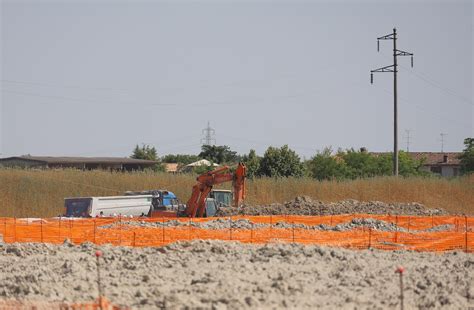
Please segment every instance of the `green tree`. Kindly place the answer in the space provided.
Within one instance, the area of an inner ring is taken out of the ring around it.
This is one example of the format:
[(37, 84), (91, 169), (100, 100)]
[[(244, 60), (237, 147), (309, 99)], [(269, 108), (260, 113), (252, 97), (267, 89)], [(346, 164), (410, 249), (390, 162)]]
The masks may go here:
[(463, 174), (471, 173), (474, 172), (474, 138), (466, 138), (464, 141), (465, 148), (459, 158), (460, 158), (461, 164), (461, 170)]
[(273, 177), (287, 177), (292, 176), (299, 177), (303, 176), (304, 172), (304, 165), (302, 164), (298, 155), (286, 145), (285, 145), (280, 148), (269, 147), (266, 151), (260, 163), (259, 175)]
[(246, 174), (248, 178), (253, 178), (257, 176), (260, 168), (261, 157), (257, 156), (256, 151), (252, 149), (251, 149), (248, 155), (243, 155), (242, 160), (246, 166)]
[(331, 148), (327, 147), (321, 152), (319, 152), (308, 161), (307, 164), (309, 175), (314, 178), (319, 180), (342, 179), (347, 178), (349, 173), (348, 167), (345, 163), (341, 158), (337, 156), (333, 156)]
[(129, 157), (136, 159), (141, 159), (148, 160), (157, 161), (157, 163), (149, 170), (152, 170), (156, 172), (163, 172), (165, 171), (165, 167), (159, 161), (156, 148), (155, 147), (151, 147), (148, 145), (143, 144), (142, 147), (136, 146), (133, 151), (132, 155)]
[(143, 144), (140, 148), (137, 144), (132, 154), (130, 157), (136, 159), (140, 159), (157, 161), (158, 159), (157, 151), (155, 147), (151, 147), (148, 145)]
[(361, 151), (356, 151), (353, 149), (349, 149), (344, 152), (341, 152), (340, 155), (344, 162), (347, 166), (349, 172), (348, 177), (353, 178), (361, 178), (372, 177), (378, 175), (382, 175), (384, 171), (379, 171), (377, 163), (377, 157), (370, 154), (364, 149), (359, 150)]
[(231, 150), (229, 146), (223, 145), (224, 146), (208, 145), (203, 145), (200, 154), (197, 156), (219, 164), (226, 163), (230, 163), (237, 162), (239, 158), (238, 157), (236, 152)]
[(420, 169), (423, 164), (424, 160), (416, 160), (411, 157), (407, 152), (401, 151), (399, 153), (399, 174), (404, 177), (413, 176), (429, 175), (429, 173), (428, 172), (424, 172)]

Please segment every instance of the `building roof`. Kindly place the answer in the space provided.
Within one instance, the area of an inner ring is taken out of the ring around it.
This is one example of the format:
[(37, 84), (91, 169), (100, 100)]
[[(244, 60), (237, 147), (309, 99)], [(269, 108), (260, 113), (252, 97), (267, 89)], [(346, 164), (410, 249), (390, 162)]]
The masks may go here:
[[(424, 165), (459, 165), (460, 161), (459, 156), (463, 153), (459, 152), (411, 152), (407, 153), (414, 159), (419, 160), (424, 160)], [(445, 162), (445, 156), (447, 156), (447, 160)]]
[(205, 159), (201, 159), (201, 160), (191, 163), (185, 166), (188, 167), (206, 166), (219, 166), (219, 165), (215, 163), (211, 163), (211, 162)]
[(177, 163), (166, 163), (162, 164), (164, 165), (166, 172), (177, 172), (178, 170), (178, 168), (179, 164)]
[(137, 159), (130, 158), (110, 157), (62, 157), (40, 156), (13, 156), (15, 157), (0, 158), (0, 162), (10, 160), (26, 160), (40, 162), (50, 164), (84, 164), (82, 163), (91, 164), (134, 164), (149, 165), (153, 165), (157, 163), (156, 161)]
[[(460, 161), (459, 156), (463, 153), (459, 152), (409, 152), (407, 153), (413, 160), (424, 160), (424, 165), (460, 165)], [(379, 155), (390, 154), (392, 153), (386, 152), (370, 152), (374, 155)], [(445, 156), (447, 156), (447, 161), (445, 161)]]

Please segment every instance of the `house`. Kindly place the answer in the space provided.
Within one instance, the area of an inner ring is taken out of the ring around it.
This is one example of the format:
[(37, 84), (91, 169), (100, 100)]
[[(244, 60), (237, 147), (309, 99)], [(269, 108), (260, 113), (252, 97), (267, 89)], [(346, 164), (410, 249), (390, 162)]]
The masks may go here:
[(163, 165), (165, 169), (166, 172), (171, 173), (176, 173), (178, 172), (179, 164), (177, 163), (164, 163)]
[(211, 166), (216, 167), (220, 165), (213, 163), (205, 159), (201, 159), (201, 160), (191, 163), (185, 166), (181, 169), (181, 172), (189, 172), (193, 171), (194, 168), (204, 166)]
[[(422, 161), (422, 165), (420, 169), (423, 171), (432, 172), (430, 173), (438, 174), (443, 177), (455, 177), (460, 175), (461, 164), (459, 157), (462, 153), (460, 152), (408, 152), (407, 154), (414, 160), (418, 160)], [(377, 156), (381, 155), (392, 154), (387, 152), (371, 152), (372, 155)]]
[(92, 170), (96, 169), (113, 170), (126, 171), (143, 170), (147, 168), (151, 168), (158, 163), (154, 161), (137, 159), (114, 157), (60, 157), (38, 156), (19, 156), (4, 158), (0, 158), (0, 167), (35, 168), (45, 169), (60, 168), (74, 168), (84, 170)]
[(414, 160), (423, 160), (422, 170), (431, 172), (437, 174), (439, 174), (443, 177), (455, 177), (460, 175), (460, 171), (461, 165), (459, 156), (463, 153), (459, 152), (410, 152), (408, 153)]

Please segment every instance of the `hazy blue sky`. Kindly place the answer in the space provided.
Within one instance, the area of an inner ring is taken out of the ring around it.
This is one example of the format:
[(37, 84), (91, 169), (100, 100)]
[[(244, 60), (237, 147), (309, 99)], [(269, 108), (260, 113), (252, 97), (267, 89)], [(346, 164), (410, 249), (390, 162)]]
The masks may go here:
[(467, 1), (299, 1), (213, 1), (173, 2), (147, 1), (23, 1), (1, 0), (1, 75), (0, 156), (23, 155), (128, 156), (136, 143), (154, 144), (161, 156), (168, 153), (199, 153), (203, 129), (209, 120), (216, 133), (217, 144), (226, 144), (240, 153), (247, 153), (252, 147), (261, 155), (269, 145), (280, 146), (286, 143), (307, 159), (326, 146), (347, 148), (364, 146), (373, 151), (391, 151), (393, 141), (393, 76), (389, 73), (377, 73), (374, 86), (370, 84), (370, 70), (392, 64), (392, 41), (382, 41), (380, 54), (376, 49), (376, 37), (391, 33), (396, 26), (399, 34), (398, 49), (415, 53), (415, 67), (411, 70), (409, 57), (400, 58), (399, 89), (399, 118), (400, 148), (405, 148), (405, 130), (410, 130), (412, 151), (440, 151), (440, 133), (446, 133), (445, 151), (461, 151), (463, 138), (474, 136), (473, 67), (473, 1)]

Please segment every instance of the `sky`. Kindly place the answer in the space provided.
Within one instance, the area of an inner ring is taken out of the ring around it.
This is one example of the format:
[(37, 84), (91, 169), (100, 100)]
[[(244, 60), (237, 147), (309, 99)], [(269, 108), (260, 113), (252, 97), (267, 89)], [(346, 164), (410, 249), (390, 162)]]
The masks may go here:
[(441, 151), (441, 134), (444, 134), (444, 151), (462, 151), (464, 138), (474, 136), (473, 63), (474, 48), (473, 1), (168, 1), (50, 1), (0, 0), (1, 19), (0, 56), (0, 157), (24, 155), (79, 156), (129, 156), (136, 144), (148, 144), (156, 147), (159, 154), (199, 154), (204, 129), (209, 121), (215, 132), (216, 143), (243, 154), (254, 148), (260, 155), (270, 146), (278, 147), (287, 144), (303, 158), (309, 158), (326, 147), (337, 149), (366, 147), (370, 151), (393, 151), (393, 73), (376, 73), (370, 85), (370, 70), (393, 64), (393, 41), (382, 41), (377, 53), (377, 38), (397, 30), (397, 49), (414, 53), (414, 68), (410, 68), (410, 57), (399, 57), (398, 87), (399, 109), (399, 147), (412, 151)]

